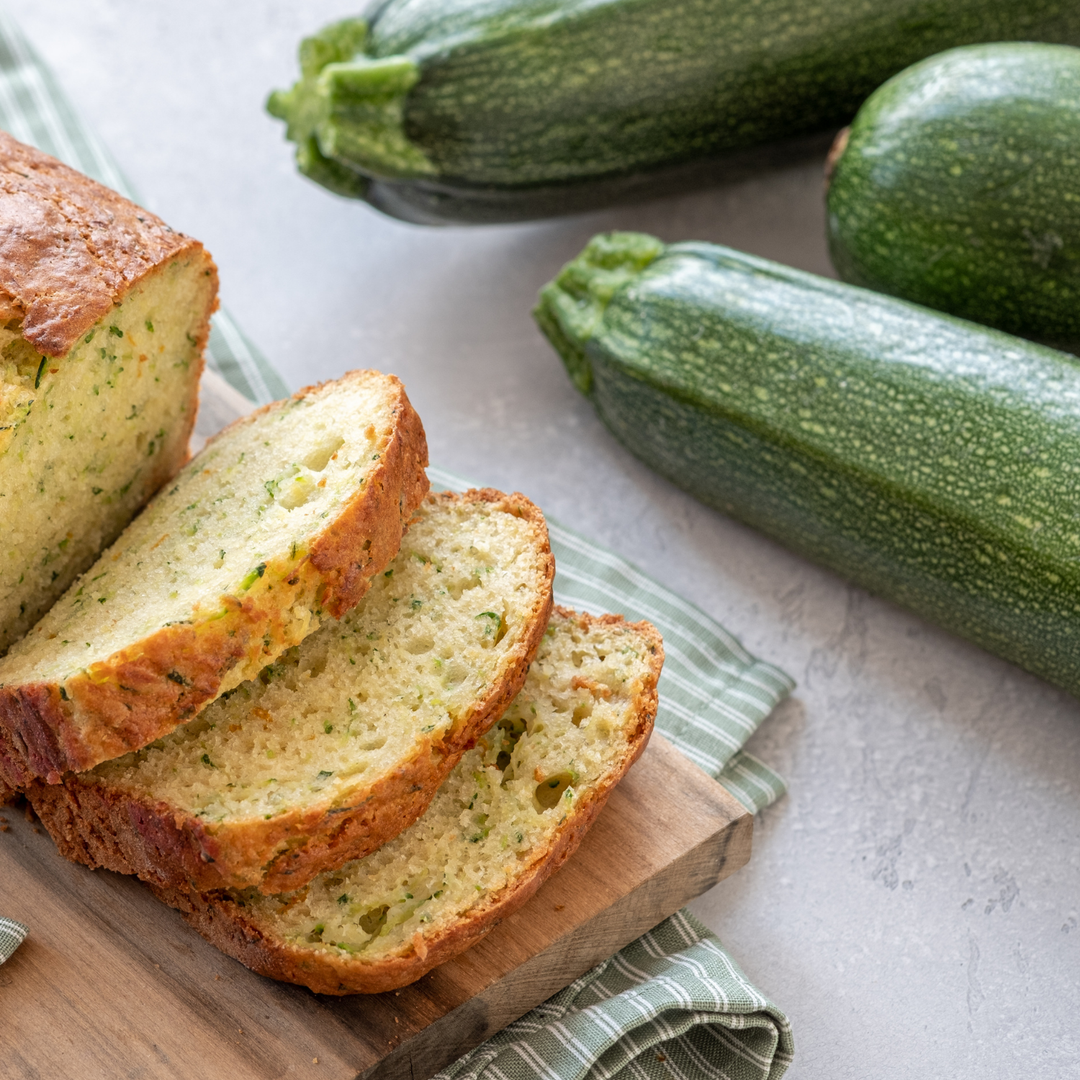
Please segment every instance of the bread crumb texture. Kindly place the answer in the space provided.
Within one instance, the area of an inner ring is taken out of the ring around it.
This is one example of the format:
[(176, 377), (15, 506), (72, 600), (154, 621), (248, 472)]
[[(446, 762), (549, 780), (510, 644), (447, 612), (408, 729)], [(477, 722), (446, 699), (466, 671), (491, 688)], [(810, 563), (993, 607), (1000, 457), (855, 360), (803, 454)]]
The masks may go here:
[[(222, 596), (242, 598), (254, 588), (271, 584), (262, 580), (271, 561), (281, 577), (301, 562), (323, 524), (337, 515), (378, 463), (380, 446), (388, 440), (391, 419), (380, 409), (382, 386), (379, 382), (327, 386), (329, 391), (291, 399), (253, 421), (230, 428), (196, 457), (60, 601), (21, 646), (11, 651), (0, 671), (3, 684), (27, 678), (62, 679), (162, 627), (198, 617), (213, 617)], [(297, 612), (301, 638), (317, 619), (313, 612)], [(353, 423), (355, 416), (377, 416), (380, 426)]]
[[(199, 818), (206, 837), (213, 837), (214, 873), (244, 875), (257, 882), (263, 866), (284, 848), (308, 843), (309, 835), (278, 834), (262, 824), (287, 815), (305, 824), (304, 834), (341, 827), (343, 811), (371, 801), (373, 792), (407, 795), (418, 779), (430, 795), (466, 745), (482, 732), (521, 685), (550, 610), (553, 563), (541, 514), (524, 498), (487, 492), (430, 497), (413, 520), (397, 558), (379, 575), (361, 603), (340, 619), (329, 619), (299, 645), (209, 706), (197, 719), (138, 752), (104, 764), (82, 778), (149, 805), (169, 819)], [(367, 822), (382, 843), (421, 812), (426, 801), (388, 834), (380, 822)], [(385, 812), (396, 818), (401, 808), (390, 801)]]
[[(501, 719), (458, 763), (426, 812), (415, 824), (373, 854), (315, 878), (307, 889), (271, 897), (248, 891), (232, 895), (245, 923), (274, 948), (289, 953), (291, 973), (274, 964), (274, 972), (324, 992), (381, 991), (418, 978), (426, 969), (474, 941), (486, 918), (509, 913), (505, 901), (519, 892), (522, 903), (542, 879), (541, 864), (561, 853), (560, 840), (586, 808), (594, 809), (644, 746), (656, 709), (655, 687), (663, 654), (658, 634), (646, 624), (627, 624), (615, 619), (592, 620), (556, 609), (523, 689)], [(403, 960), (401, 982), (382, 975)]]

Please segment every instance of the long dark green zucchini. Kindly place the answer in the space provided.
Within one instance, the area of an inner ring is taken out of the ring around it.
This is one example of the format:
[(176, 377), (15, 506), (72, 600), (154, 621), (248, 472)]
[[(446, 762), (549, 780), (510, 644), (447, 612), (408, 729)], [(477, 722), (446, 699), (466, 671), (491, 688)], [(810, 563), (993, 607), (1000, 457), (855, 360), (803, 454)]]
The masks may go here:
[(1080, 350), (1080, 48), (1012, 42), (955, 49), (912, 66), (875, 91), (859, 111), (835, 161), (828, 197), (830, 245), (834, 264), (843, 279), (1074, 351)]
[[(1068, 0), (816, 0), (537, 0), (382, 0), (361, 17), (333, 24), (300, 45), (302, 78), (292, 89), (271, 95), (269, 111), (286, 121), (302, 172), (338, 193), (361, 198), (407, 220), (497, 221), (543, 216), (700, 181), (712, 172), (701, 164), (733, 153), (737, 170), (758, 156), (749, 149), (790, 136), (813, 146), (809, 134), (840, 126), (879, 83), (916, 60), (958, 43), (1019, 38), (1080, 44), (1080, 6)], [(760, 152), (773, 159), (792, 148)]]
[(664, 245), (649, 236), (623, 233), (598, 237), (541, 292), (536, 319), (611, 432), (634, 454), (705, 503), (751, 524), (818, 562), (1080, 695), (1080, 365), (1063, 353), (914, 305), (709, 244)]

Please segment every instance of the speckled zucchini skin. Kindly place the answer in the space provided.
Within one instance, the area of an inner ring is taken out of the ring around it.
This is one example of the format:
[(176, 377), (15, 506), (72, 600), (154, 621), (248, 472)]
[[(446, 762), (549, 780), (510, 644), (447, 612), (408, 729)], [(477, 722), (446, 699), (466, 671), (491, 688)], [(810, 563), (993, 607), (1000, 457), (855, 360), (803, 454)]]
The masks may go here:
[(958, 48), (914, 65), (878, 89), (861, 108), (833, 168), (828, 198), (830, 247), (835, 267), (845, 280), (1075, 351), (1080, 350), (1080, 49), (1028, 42)]
[(338, 193), (367, 199), (392, 213), (412, 219), (505, 220), (578, 209), (594, 201), (619, 196), (618, 180), (841, 125), (879, 83), (916, 60), (959, 43), (1017, 38), (1080, 43), (1080, 7), (1065, 0), (829, 0), (810, 5), (793, 0), (385, 0), (361, 17), (336, 23), (301, 44), (302, 79), (292, 89), (271, 95), (270, 111), (288, 122), (301, 170)]
[(818, 562), (1080, 695), (1080, 366), (1063, 353), (907, 303), (708, 244), (663, 245), (638, 233), (597, 237), (542, 293), (536, 318), (611, 431), (632, 453), (708, 504), (747, 522)]

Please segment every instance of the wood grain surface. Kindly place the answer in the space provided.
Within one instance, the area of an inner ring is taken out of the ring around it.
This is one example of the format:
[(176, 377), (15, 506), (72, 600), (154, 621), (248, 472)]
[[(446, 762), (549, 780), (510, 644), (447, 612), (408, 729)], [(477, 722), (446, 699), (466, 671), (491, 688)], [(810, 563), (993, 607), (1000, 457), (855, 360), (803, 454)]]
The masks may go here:
[(744, 864), (750, 856), (752, 817), (720, 786), (655, 734), (649, 748), (616, 790), (577, 853), (531, 900), (472, 949), (403, 990), (383, 995), (331, 998), (257, 976), (210, 946), (136, 880), (67, 863), (57, 853), (46, 833), (18, 808), (0, 808), (0, 912), (30, 925), (28, 939), (0, 970), (0, 1079), (77, 1077), (81, 1080), (267, 1080), (282, 1077), (352, 1080), (357, 1076), (422, 1080), (467, 1051)]

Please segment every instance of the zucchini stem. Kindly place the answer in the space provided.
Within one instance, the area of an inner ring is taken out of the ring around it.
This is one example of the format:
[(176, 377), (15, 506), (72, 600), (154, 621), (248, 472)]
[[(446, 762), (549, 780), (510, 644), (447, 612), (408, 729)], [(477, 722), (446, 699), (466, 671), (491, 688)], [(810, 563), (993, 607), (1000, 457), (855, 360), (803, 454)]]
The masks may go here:
[(613, 232), (596, 236), (578, 257), (568, 263), (554, 280), (542, 289), (538, 304), (533, 314), (540, 328), (561, 357), (575, 386), (588, 397), (592, 387), (592, 371), (586, 348), (601, 322), (609, 302), (620, 288), (641, 274), (663, 252), (663, 244), (654, 237), (634, 232)]
[(410, 140), (405, 131), (405, 109), (407, 94), (420, 78), (417, 62), (408, 56), (372, 57), (366, 54), (367, 24), (359, 18), (338, 22), (300, 43), (301, 79), (289, 90), (273, 92), (267, 102), (268, 113), (287, 122), (286, 137), (297, 144), (296, 159), (301, 172), (341, 195), (363, 195), (367, 186), (366, 176), (387, 179), (411, 179), (433, 175), (437, 170), (422, 149)]

